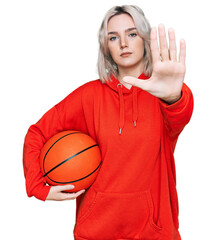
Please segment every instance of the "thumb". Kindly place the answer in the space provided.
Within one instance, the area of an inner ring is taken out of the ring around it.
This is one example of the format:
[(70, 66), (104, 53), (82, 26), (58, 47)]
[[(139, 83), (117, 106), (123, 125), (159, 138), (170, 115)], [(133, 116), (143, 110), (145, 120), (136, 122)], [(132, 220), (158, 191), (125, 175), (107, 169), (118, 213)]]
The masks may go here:
[(134, 77), (130, 76), (126, 76), (122, 78), (123, 83), (124, 82), (132, 85), (142, 89), (145, 90), (145, 84), (147, 80), (144, 81)]

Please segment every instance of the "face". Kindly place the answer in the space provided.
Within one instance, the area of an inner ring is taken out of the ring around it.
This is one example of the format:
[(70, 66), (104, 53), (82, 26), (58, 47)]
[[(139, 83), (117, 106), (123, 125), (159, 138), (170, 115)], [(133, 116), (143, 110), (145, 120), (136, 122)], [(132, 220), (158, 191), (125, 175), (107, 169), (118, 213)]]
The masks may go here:
[(127, 14), (121, 14), (112, 17), (108, 23), (107, 29), (108, 33), (108, 48), (111, 55), (113, 59), (118, 66), (119, 71), (127, 69), (143, 69), (143, 58), (144, 52), (143, 39), (139, 36), (134, 23), (133, 19)]

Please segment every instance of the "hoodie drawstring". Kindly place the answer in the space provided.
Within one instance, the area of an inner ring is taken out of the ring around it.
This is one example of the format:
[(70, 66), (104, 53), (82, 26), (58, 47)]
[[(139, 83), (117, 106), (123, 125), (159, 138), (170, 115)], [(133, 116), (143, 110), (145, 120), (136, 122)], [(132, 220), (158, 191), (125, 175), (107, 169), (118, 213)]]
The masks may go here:
[[(125, 118), (124, 107), (124, 99), (122, 89), (122, 84), (120, 83), (116, 85), (118, 86), (117, 87), (119, 95), (120, 106), (120, 110), (119, 127), (119, 134), (121, 135), (123, 127), (124, 127)], [(132, 106), (133, 115), (133, 119), (134, 127), (136, 127), (138, 115), (137, 108), (137, 88), (133, 87), (132, 97), (133, 101)]]
[(117, 84), (118, 94), (119, 92), (120, 106), (120, 113), (119, 128), (119, 134), (121, 135), (123, 127), (124, 127), (124, 102), (122, 90), (122, 84)]
[(138, 102), (137, 97), (137, 88), (133, 87), (133, 117), (134, 127), (136, 127), (138, 115), (137, 106), (137, 100)]

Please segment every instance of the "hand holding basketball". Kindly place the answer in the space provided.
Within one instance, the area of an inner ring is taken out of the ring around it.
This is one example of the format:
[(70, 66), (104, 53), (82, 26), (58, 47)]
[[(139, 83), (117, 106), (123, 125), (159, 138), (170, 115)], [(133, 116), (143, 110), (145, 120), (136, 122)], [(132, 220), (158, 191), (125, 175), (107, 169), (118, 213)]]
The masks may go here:
[(63, 191), (66, 191), (74, 189), (74, 186), (72, 185), (65, 185), (63, 186), (52, 186), (48, 195), (46, 199), (47, 200), (63, 201), (64, 200), (73, 200), (77, 198), (79, 196), (85, 192), (85, 189), (79, 191), (75, 193), (67, 193)]

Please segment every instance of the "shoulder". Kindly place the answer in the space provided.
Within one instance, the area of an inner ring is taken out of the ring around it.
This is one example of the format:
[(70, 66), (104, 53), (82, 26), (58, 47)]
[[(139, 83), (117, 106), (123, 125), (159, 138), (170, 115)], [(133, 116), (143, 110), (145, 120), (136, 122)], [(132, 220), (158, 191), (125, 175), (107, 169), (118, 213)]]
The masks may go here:
[(78, 95), (83, 98), (90, 97), (90, 96), (94, 96), (95, 94), (100, 92), (103, 88), (105, 84), (104, 84), (99, 80), (101, 79), (99, 79), (95, 80), (89, 81), (80, 86), (71, 93), (70, 95)]
[(96, 80), (94, 80), (87, 82), (75, 89), (70, 93), (63, 99), (58, 103), (55, 105), (58, 107), (63, 106), (67, 106), (71, 104), (71, 103), (79, 105), (85, 103), (90, 104), (94, 101), (94, 97), (98, 95), (97, 93), (99, 93), (103, 87), (104, 84), (98, 79)]
[(87, 90), (96, 90), (94, 89), (103, 87), (104, 84), (99, 80), (101, 79), (96, 79), (98, 80), (93, 80), (86, 83), (79, 87), (84, 89)]
[(96, 89), (97, 91), (103, 86), (101, 85), (105, 85), (99, 80), (101, 79), (99, 79), (95, 80), (89, 81), (81, 85), (72, 91), (68, 96), (69, 97), (74, 95), (78, 95), (82, 96), (84, 94), (88, 94), (86, 93), (92, 94), (90, 93), (95, 93)]
[(98, 93), (103, 89), (105, 84), (100, 81), (100, 79), (96, 79), (98, 80), (93, 80), (86, 83), (80, 86), (77, 90), (83, 93), (81, 94), (85, 96), (93, 95), (93, 96), (97, 93)]

